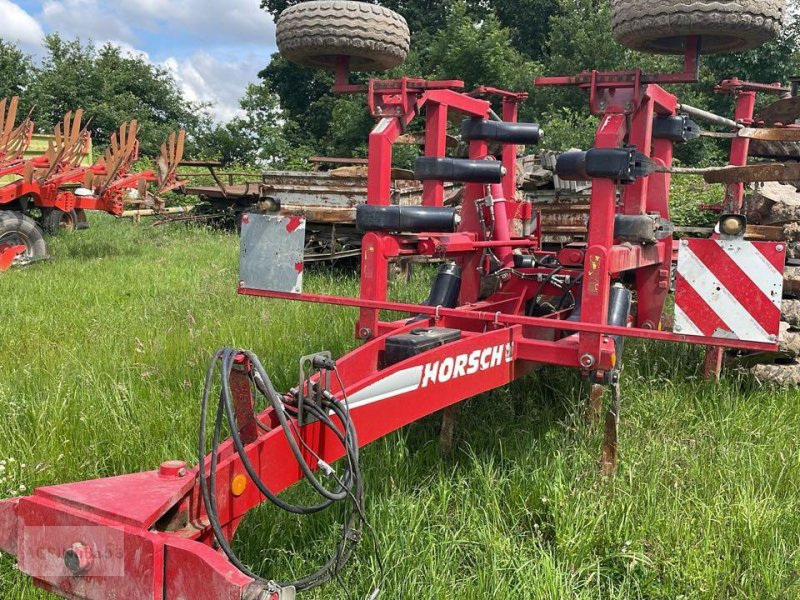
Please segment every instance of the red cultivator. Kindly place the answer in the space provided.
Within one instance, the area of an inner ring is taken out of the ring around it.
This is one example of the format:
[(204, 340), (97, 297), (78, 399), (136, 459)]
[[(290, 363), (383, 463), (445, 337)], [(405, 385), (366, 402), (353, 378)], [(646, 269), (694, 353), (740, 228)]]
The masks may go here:
[[(38, 223), (46, 232), (55, 233), (61, 228), (74, 229), (86, 210), (101, 211), (118, 216), (122, 214), (127, 199), (135, 189), (140, 200), (154, 199), (180, 185), (175, 172), (182, 157), (185, 136), (183, 131), (170, 136), (169, 142), (164, 144), (158, 163), (158, 171), (132, 172), (132, 166), (138, 156), (137, 125), (136, 120), (122, 125), (118, 133), (112, 135), (109, 146), (99, 160), (90, 166), (82, 165), (89, 142), (89, 131), (82, 124), (83, 110), (67, 114), (62, 124), (57, 125), (46, 153), (27, 160), (23, 156), (29, 144), (33, 126), (29, 118), (14, 128), (18, 100), (14, 97), (5, 113), (5, 99), (0, 105), (3, 119), (0, 123), (0, 177), (12, 177), (16, 179), (0, 188), (0, 250), (0, 270), (46, 256), (46, 248), (40, 229), (29, 213), (33, 207), (42, 215)], [(153, 194), (147, 190), (152, 183), (157, 187)]]
[[(517, 108), (526, 96), (494, 89), (463, 93), (461, 81), (373, 81), (364, 89), (377, 124), (369, 137), (369, 203), (358, 210), (358, 224), (364, 232), (360, 298), (302, 294), (304, 219), (276, 214), (249, 214), (243, 222), (240, 294), (360, 308), (356, 332), (364, 345), (336, 361), (326, 352), (301, 358), (297, 387), (278, 394), (255, 354), (230, 348), (215, 354), (202, 403), (197, 468), (172, 460), (151, 472), (37, 489), (32, 496), (0, 502), (0, 548), (18, 556), (20, 570), (54, 593), (73, 599), (244, 600), (283, 600), (335, 577), (367, 530), (358, 449), (418, 419), (553, 364), (578, 370), (593, 383), (615, 388), (608, 416), (602, 464), (605, 473), (613, 473), (616, 463), (620, 371), (626, 337), (753, 350), (774, 350), (779, 325), (772, 298), (785, 254), (780, 244), (751, 244), (743, 239), (743, 221), (733, 214), (722, 218), (719, 239), (683, 243), (678, 282), (686, 310), (734, 308), (747, 327), (722, 316), (710, 329), (704, 321), (682, 331), (662, 331), (661, 318), (672, 281), (673, 241), (668, 202), (674, 144), (689, 140), (696, 125), (678, 113), (678, 100), (658, 84), (694, 80), (697, 54), (689, 48), (686, 73), (650, 77), (638, 71), (545, 80), (539, 84), (575, 84), (589, 89), (593, 110), (603, 115), (594, 150), (564, 156), (558, 167), (559, 177), (593, 180), (589, 241), (554, 252), (543, 251), (528, 207), (515, 196), (516, 146), (535, 144), (541, 134), (536, 124), (516, 122)], [(252, 572), (235, 554), (230, 543), (246, 512), (266, 500), (299, 515), (318, 512), (339, 501), (349, 506), (334, 555), (319, 571), (295, 583), (279, 583)], [(417, 177), (426, 183), (422, 207), (390, 205), (392, 145), (420, 113), (425, 113), (426, 155), (416, 165)], [(390, 261), (403, 255), (444, 258), (428, 298), (421, 305), (388, 301), (387, 288)], [(337, 23), (366, 19), (358, 3), (307, 2), (292, 9), (313, 23), (318, 10), (341, 11)], [(448, 117), (463, 114), (462, 138), (469, 145), (469, 158), (445, 158)], [(316, 506), (293, 506), (277, 495), (305, 478), (323, 498)], [(466, 183), (461, 209), (443, 207), (445, 181)], [(217, 365), (222, 379), (215, 418), (209, 417), (210, 392)], [(702, 265), (711, 249), (727, 267), (715, 275), (703, 274)], [(766, 298), (742, 306), (729, 292), (739, 287)], [(347, 59), (340, 59), (337, 89), (350, 92), (362, 89), (347, 83)], [(366, 12), (385, 25), (393, 13), (373, 6)], [(488, 96), (502, 100), (503, 121), (494, 120)], [(410, 314), (399, 321), (381, 321), (383, 310)], [(499, 161), (489, 154), (490, 144), (503, 146)], [(257, 397), (266, 402), (266, 410), (257, 409)]]

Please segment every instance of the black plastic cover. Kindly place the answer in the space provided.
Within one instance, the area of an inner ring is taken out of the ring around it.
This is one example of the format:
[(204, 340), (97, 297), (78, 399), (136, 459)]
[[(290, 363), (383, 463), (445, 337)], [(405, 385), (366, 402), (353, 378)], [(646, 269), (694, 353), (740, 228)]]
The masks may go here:
[(415, 165), (415, 177), (422, 181), (442, 181), (491, 184), (496, 183), (501, 183), (505, 170), (501, 162), (490, 160), (476, 160), (451, 158), (419, 157)]
[(427, 306), (441, 306), (447, 308), (455, 308), (458, 304), (462, 280), (462, 270), (455, 262), (449, 262), (441, 265), (434, 280), (430, 294), (423, 304)]
[(515, 269), (532, 268), (536, 267), (536, 260), (535, 256), (531, 255), (514, 254), (513, 258), (514, 262)]
[(384, 359), (385, 366), (390, 366), (438, 347), (461, 339), (461, 330), (442, 328), (413, 329), (410, 333), (389, 337), (386, 341)]
[(675, 116), (655, 116), (653, 123), (653, 139), (666, 139), (676, 143), (685, 143), (693, 139), (700, 137), (700, 127), (686, 115), (677, 115)]
[(647, 215), (616, 215), (615, 220), (615, 224), (614, 237), (620, 241), (647, 244), (655, 244), (658, 240), (656, 234), (659, 227), (658, 221), (651, 216)]
[(635, 182), (638, 178), (646, 176), (655, 171), (655, 163), (632, 147), (623, 148), (595, 148), (585, 152), (580, 151), (564, 153), (557, 158), (556, 173), (563, 180), (583, 181), (594, 178), (603, 178), (610, 179), (622, 184), (629, 184)]
[(465, 119), (462, 124), (462, 136), (464, 141), (480, 140), (498, 142), (506, 144), (537, 145), (541, 140), (542, 134), (539, 124), (533, 123), (516, 123), (493, 121), (478, 119)]
[(393, 205), (387, 206), (359, 205), (356, 210), (356, 224), (358, 229), (362, 231), (389, 231), (413, 233), (430, 232), (430, 233), (439, 232), (452, 233), (458, 228), (458, 215), (456, 209), (444, 207), (401, 206)]

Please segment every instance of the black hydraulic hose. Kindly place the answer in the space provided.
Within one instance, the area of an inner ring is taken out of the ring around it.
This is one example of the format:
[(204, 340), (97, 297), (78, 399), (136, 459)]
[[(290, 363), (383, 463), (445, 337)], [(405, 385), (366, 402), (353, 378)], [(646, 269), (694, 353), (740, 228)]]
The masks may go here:
[[(207, 374), (201, 408), (199, 450), (201, 468), (199, 474), (201, 491), (211, 526), (218, 544), (230, 561), (246, 575), (269, 586), (287, 586), (268, 581), (249, 570), (236, 556), (226, 539), (219, 520), (215, 494), (211, 492), (216, 489), (216, 471), (224, 410), (231, 432), (231, 438), (244, 467), (261, 492), (278, 506), (296, 514), (310, 514), (331, 506), (335, 500), (350, 498), (356, 510), (350, 510), (335, 553), (317, 572), (291, 585), (302, 591), (318, 586), (336, 576), (352, 554), (354, 545), (359, 541), (360, 534), (353, 529), (357, 520), (367, 523), (363, 510), (363, 481), (360, 473), (358, 444), (354, 424), (336, 398), (328, 394), (323, 403), (324, 411), (311, 403), (308, 408), (335, 436), (343, 445), (348, 464), (344, 477), (340, 479), (332, 474), (340, 488), (337, 492), (329, 492), (313, 475), (296, 443), (290, 423), (286, 416), (284, 403), (273, 387), (257, 356), (251, 353), (227, 348), (216, 353)], [(229, 376), (238, 355), (247, 356), (255, 370), (254, 382), (258, 391), (269, 400), (273, 407), (295, 458), (312, 486), (327, 499), (322, 504), (314, 507), (299, 507), (283, 502), (268, 490), (258, 476), (248, 458), (237, 427), (230, 390)], [(206, 429), (209, 394), (214, 373), (221, 362), (222, 382), (212, 444), (210, 475), (205, 474)], [(344, 434), (327, 414), (327, 410), (333, 412), (344, 426)], [(317, 456), (300, 437), (301, 442), (312, 455)]]

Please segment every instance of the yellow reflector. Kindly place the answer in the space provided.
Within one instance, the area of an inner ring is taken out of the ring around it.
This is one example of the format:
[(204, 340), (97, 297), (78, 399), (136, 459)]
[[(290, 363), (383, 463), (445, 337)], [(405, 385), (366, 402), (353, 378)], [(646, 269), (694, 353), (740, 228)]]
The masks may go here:
[(248, 484), (247, 479), (244, 475), (240, 474), (234, 477), (231, 484), (231, 489), (232, 493), (235, 497), (239, 497), (244, 493), (246, 489)]

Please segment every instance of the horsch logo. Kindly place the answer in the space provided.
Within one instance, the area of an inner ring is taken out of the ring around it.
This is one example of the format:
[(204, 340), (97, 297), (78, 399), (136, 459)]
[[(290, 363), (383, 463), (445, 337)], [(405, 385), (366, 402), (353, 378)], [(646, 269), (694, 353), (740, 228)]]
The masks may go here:
[(471, 375), (513, 362), (513, 343), (508, 343), (482, 349), (476, 350), (469, 354), (462, 354), (425, 365), (422, 377), (421, 387), (424, 388), (434, 384), (445, 383), (466, 376)]

